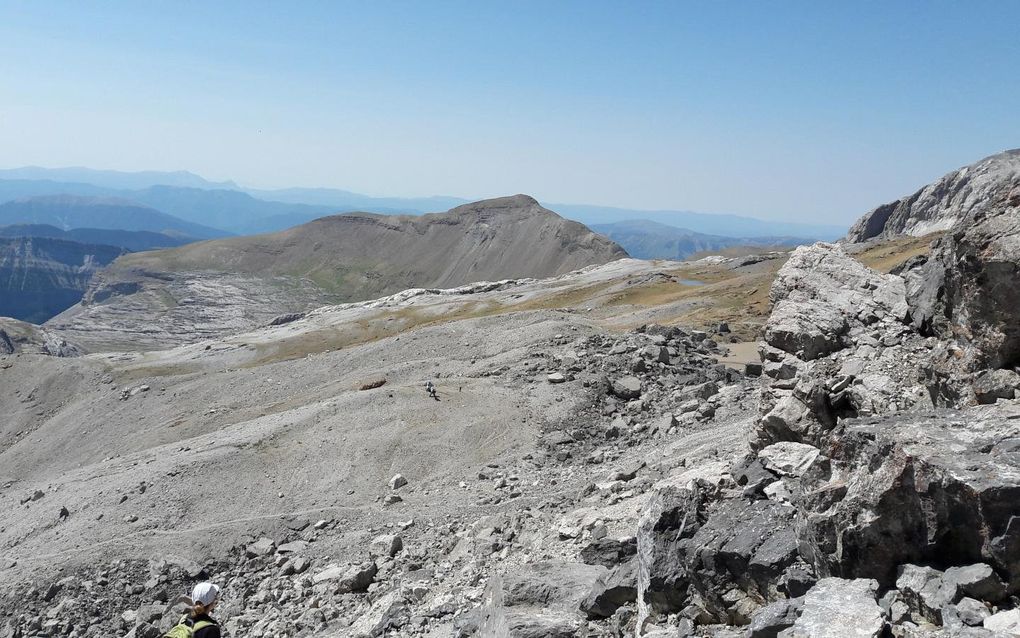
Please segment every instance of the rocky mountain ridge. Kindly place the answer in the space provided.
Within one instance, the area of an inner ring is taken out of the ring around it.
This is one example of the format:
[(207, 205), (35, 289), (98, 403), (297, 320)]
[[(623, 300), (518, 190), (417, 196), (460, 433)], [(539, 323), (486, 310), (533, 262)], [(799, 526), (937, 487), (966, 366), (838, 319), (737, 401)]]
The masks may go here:
[(374, 298), (409, 288), (446, 288), (484, 280), (551, 276), (625, 257), (626, 253), (614, 243), (541, 207), (534, 199), (521, 195), (464, 205), (445, 213), (416, 217), (355, 214), (327, 217), (276, 234), (226, 239), (185, 246), (171, 250), (129, 255), (97, 275), (80, 303), (47, 323), (92, 350), (101, 349), (162, 348), (265, 325), (278, 316), (305, 312), (321, 305)]
[(852, 226), (845, 239), (850, 242), (861, 242), (876, 238), (886, 238), (902, 234), (918, 236), (948, 230), (958, 224), (963, 225), (1010, 201), (1020, 200), (1020, 149), (1012, 149), (986, 158), (948, 174), (907, 197), (878, 207), (865, 215)]

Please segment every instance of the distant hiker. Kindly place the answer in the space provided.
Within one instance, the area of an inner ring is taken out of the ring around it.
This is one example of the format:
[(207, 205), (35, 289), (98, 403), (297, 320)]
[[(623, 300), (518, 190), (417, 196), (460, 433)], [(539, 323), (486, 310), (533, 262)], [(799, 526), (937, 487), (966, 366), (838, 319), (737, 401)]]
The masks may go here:
[(188, 614), (181, 618), (179, 623), (163, 636), (165, 638), (221, 638), (221, 632), (217, 622), (209, 615), (217, 605), (220, 588), (216, 585), (208, 582), (201, 582), (194, 587), (191, 597), (182, 597), (192, 608)]
[(59, 512), (58, 516), (60, 521), (66, 520), (69, 516), (69, 512), (66, 506), (62, 506)]
[(430, 380), (426, 384), (426, 391), (431, 398), (438, 400), (436, 388)]

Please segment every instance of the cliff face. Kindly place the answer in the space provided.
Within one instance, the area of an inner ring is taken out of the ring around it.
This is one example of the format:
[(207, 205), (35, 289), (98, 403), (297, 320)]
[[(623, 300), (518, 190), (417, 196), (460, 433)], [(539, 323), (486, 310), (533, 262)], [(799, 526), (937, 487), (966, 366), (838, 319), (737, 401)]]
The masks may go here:
[(874, 238), (883, 238), (904, 234), (918, 236), (949, 229), (959, 222), (976, 219), (989, 211), (1002, 207), (1012, 189), (1020, 184), (1020, 149), (1013, 149), (987, 158), (949, 174), (909, 196), (876, 208), (861, 218), (850, 230), (846, 238), (848, 242), (861, 242)]
[(0, 315), (37, 323), (41, 323), (76, 303), (82, 296), (95, 272), (125, 252), (117, 247), (91, 244), (48, 238), (19, 237), (15, 238), (0, 238)]
[(527, 196), (519, 195), (463, 205), (447, 212), (416, 217), (360, 213), (327, 217), (277, 233), (204, 242), (174, 249), (126, 256), (101, 273), (86, 293), (83, 302), (49, 323), (96, 348), (117, 348), (123, 345), (159, 348), (262, 325), (278, 315), (305, 311), (320, 305), (370, 299), (412, 288), (449, 288), (476, 281), (553, 276), (627, 256), (622, 248), (578, 223), (565, 220)]

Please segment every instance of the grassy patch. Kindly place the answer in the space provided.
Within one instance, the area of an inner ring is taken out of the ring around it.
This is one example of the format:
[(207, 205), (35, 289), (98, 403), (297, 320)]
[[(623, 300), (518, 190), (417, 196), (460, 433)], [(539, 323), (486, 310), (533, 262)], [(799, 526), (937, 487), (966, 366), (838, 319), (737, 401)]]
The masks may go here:
[(930, 253), (932, 242), (945, 233), (934, 233), (920, 237), (902, 237), (883, 242), (867, 249), (855, 256), (859, 261), (870, 268), (886, 273), (911, 258), (921, 255), (926, 255)]

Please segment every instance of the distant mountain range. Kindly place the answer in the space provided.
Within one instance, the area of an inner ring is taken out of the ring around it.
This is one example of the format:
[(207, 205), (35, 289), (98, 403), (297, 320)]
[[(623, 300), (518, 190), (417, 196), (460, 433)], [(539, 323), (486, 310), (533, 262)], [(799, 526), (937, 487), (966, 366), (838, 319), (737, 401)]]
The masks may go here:
[(626, 209), (596, 206), (569, 204), (548, 204), (552, 209), (567, 217), (590, 226), (638, 220), (649, 220), (683, 230), (710, 235), (729, 237), (787, 237), (811, 240), (834, 240), (846, 233), (846, 226), (834, 225), (821, 225), (771, 221), (729, 214), (710, 214), (687, 211)]
[(195, 238), (147, 231), (128, 231), (94, 228), (77, 228), (65, 230), (47, 224), (16, 224), (18, 225), (0, 226), (0, 237), (27, 237), (60, 239), (86, 244), (112, 246), (125, 249), (133, 252), (175, 247), (190, 243)]
[(184, 220), (130, 200), (114, 198), (62, 194), (22, 198), (0, 203), (0, 226), (20, 224), (47, 224), (66, 230), (77, 228), (96, 228), (135, 231), (147, 231), (180, 236), (194, 239), (222, 237), (231, 234), (218, 229)]
[[(188, 172), (148, 172), (128, 173), (80, 168), (50, 169), (30, 167), (0, 170), (0, 202), (32, 196), (63, 194), (112, 197), (133, 201), (189, 222), (213, 227), (232, 234), (246, 234), (277, 231), (327, 215), (348, 212), (374, 212), (384, 214), (420, 214), (445, 210), (469, 202), (462, 198), (446, 196), (415, 198), (374, 197), (343, 190), (322, 188), (294, 188), (275, 190), (244, 189), (231, 182), (212, 182)], [(542, 203), (547, 207), (570, 219), (589, 225), (646, 219), (704, 234), (747, 237), (786, 236), (808, 239), (835, 239), (847, 232), (844, 226), (776, 222), (735, 215), (720, 215), (671, 210), (654, 211), (574, 204)]]
[(191, 188), (216, 189), (235, 189), (239, 188), (232, 182), (211, 182), (195, 174), (185, 171), (164, 172), (156, 171), (127, 172), (108, 170), (99, 170), (82, 167), (48, 168), (30, 166), (10, 169), (0, 169), (0, 180), (42, 180), (88, 184), (101, 188), (124, 190), (142, 189), (155, 185), (162, 185)]
[(732, 237), (704, 234), (648, 220), (631, 220), (607, 224), (593, 224), (589, 227), (621, 245), (632, 257), (640, 259), (660, 259), (683, 260), (697, 253), (718, 251), (736, 246), (763, 247), (761, 248), (794, 246), (804, 243), (804, 239), (786, 236), (768, 237)]

